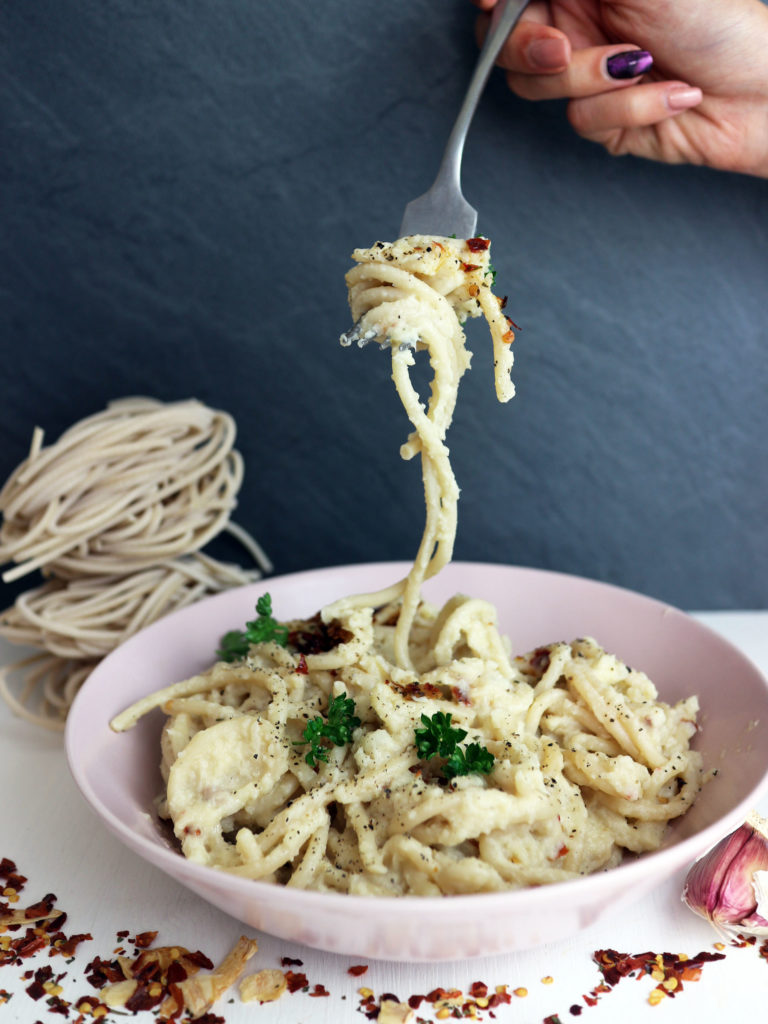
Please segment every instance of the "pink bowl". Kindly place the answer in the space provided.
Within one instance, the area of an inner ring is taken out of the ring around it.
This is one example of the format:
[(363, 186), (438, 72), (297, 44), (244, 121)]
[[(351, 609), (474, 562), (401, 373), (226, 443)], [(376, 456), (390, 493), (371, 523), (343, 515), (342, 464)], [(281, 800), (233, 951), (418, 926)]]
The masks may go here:
[(701, 701), (701, 730), (695, 739), (708, 767), (719, 771), (690, 812), (673, 825), (663, 848), (612, 870), (573, 881), (512, 892), (448, 897), (387, 899), (301, 891), (247, 880), (186, 861), (171, 845), (154, 812), (152, 802), (162, 786), (158, 766), (162, 712), (154, 711), (128, 733), (114, 734), (107, 724), (116, 713), (147, 693), (198, 672), (211, 662), (220, 636), (252, 616), (257, 597), (268, 591), (281, 618), (310, 615), (338, 596), (378, 589), (404, 576), (408, 563), (385, 563), (324, 569), (278, 577), (221, 594), (163, 618), (123, 644), (97, 667), (79, 693), (67, 719), (66, 746), (70, 768), (80, 790), (102, 821), (131, 849), (222, 910), (260, 931), (332, 952), (403, 961), (455, 960), (513, 951), (563, 939), (627, 902), (636, 900), (691, 861), (740, 822), (768, 788), (768, 685), (755, 666), (728, 642), (677, 609), (618, 587), (577, 577), (526, 568), (456, 562), (427, 584), (424, 595), (437, 604), (459, 591), (495, 603), (502, 628), (518, 653), (545, 643), (588, 635), (627, 663), (646, 672), (669, 704), (695, 692)]

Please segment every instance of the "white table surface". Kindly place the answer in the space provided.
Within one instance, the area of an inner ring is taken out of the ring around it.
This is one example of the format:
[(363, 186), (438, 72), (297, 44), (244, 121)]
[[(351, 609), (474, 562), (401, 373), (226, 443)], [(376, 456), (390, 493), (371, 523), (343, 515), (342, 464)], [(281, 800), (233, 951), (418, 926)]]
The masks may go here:
[[(612, 948), (624, 953), (667, 952), (692, 956), (703, 950), (715, 952), (716, 933), (680, 902), (682, 878), (680, 874), (630, 910), (618, 911), (566, 941), (526, 952), (459, 963), (423, 965), (369, 961), (368, 973), (356, 979), (346, 969), (360, 960), (323, 953), (258, 934), (260, 950), (248, 968), (279, 967), (282, 956), (300, 959), (310, 985), (323, 984), (331, 995), (318, 999), (297, 991), (271, 1004), (241, 1003), (235, 987), (213, 1009), (230, 1024), (256, 1020), (265, 1024), (343, 1024), (367, 1019), (359, 1012), (359, 988), (366, 985), (377, 996), (392, 991), (401, 999), (439, 987), (468, 990), (473, 981), (526, 989), (529, 993), (495, 1009), (495, 1019), (482, 1010), (479, 1020), (536, 1024), (555, 1013), (563, 1024), (576, 1019), (587, 1024), (622, 1021), (711, 1022), (766, 1019), (768, 1002), (768, 960), (759, 955), (759, 944), (745, 948), (725, 947), (725, 960), (705, 964), (700, 981), (685, 984), (684, 991), (654, 1007), (647, 999), (655, 984), (649, 977), (626, 978), (589, 1008), (582, 998), (602, 980), (591, 954), (599, 948)], [(11, 858), (28, 881), (18, 906), (27, 906), (52, 891), (68, 915), (65, 934), (90, 932), (93, 939), (82, 944), (69, 965), (42, 952), (24, 963), (27, 970), (50, 962), (56, 971), (66, 970), (62, 998), (72, 1000), (93, 991), (83, 977), (83, 969), (96, 954), (111, 959), (118, 930), (159, 930), (157, 943), (200, 949), (217, 963), (243, 932), (243, 926), (206, 903), (122, 846), (101, 824), (80, 795), (67, 769), (62, 734), (50, 733), (14, 717), (0, 699), (0, 741), (2, 745), (0, 856)], [(768, 676), (768, 611), (696, 614), (697, 618), (727, 637)], [(14, 997), (0, 1006), (0, 1022), (60, 1022), (65, 1020), (26, 995), (21, 967), (0, 966), (0, 986)], [(110, 1014), (109, 1021), (154, 1021), (147, 1011), (131, 1019)], [(0, 640), (0, 661), (10, 661), (17, 651)], [(417, 1016), (433, 1022), (433, 1008), (423, 1002)], [(768, 796), (756, 809), (768, 816)], [(574, 1003), (583, 1007), (578, 1017), (569, 1012)]]

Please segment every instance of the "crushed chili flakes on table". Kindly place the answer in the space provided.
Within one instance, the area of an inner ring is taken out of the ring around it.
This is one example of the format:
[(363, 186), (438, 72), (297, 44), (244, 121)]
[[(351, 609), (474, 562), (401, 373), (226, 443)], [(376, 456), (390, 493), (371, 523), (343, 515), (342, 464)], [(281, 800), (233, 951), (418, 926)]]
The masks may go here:
[[(116, 932), (117, 948), (111, 957), (93, 956), (83, 970), (84, 980), (93, 991), (86, 995), (79, 994), (73, 999), (63, 997), (64, 982), (70, 972), (56, 969), (53, 963), (34, 965), (30, 962), (46, 954), (49, 961), (57, 957), (71, 965), (81, 943), (93, 940), (89, 933), (64, 933), (67, 914), (57, 906), (57, 897), (51, 892), (24, 907), (21, 898), (28, 881), (9, 857), (0, 858), (0, 967), (17, 968), (22, 987), (16, 994), (0, 987), (0, 1006), (15, 997), (27, 997), (39, 1006), (79, 1024), (89, 1020), (109, 1019), (112, 1013), (124, 1015), (152, 1009), (158, 1022), (195, 1020), (200, 1024), (227, 1024), (211, 1007), (234, 983), (258, 948), (256, 941), (242, 936), (218, 967), (201, 951), (189, 951), (180, 946), (155, 946), (157, 930), (137, 931), (133, 936), (125, 929)], [(323, 985), (315, 985), (312, 996), (329, 995)], [(126, 954), (125, 946), (133, 946), (133, 957)]]
[[(512, 997), (507, 985), (498, 985), (492, 993), (489, 986), (481, 981), (474, 981), (465, 992), (456, 988), (449, 989), (438, 987), (425, 994), (412, 994), (404, 1003), (393, 993), (383, 993), (377, 1000), (372, 989), (364, 987), (357, 990), (360, 997), (358, 1011), (369, 1019), (381, 1021), (383, 1015), (393, 1019), (396, 1012), (401, 1013), (401, 1021), (416, 1024), (427, 1024), (424, 1018), (403, 1013), (408, 1009), (415, 1012), (427, 1003), (437, 1020), (458, 1019), (483, 1020), (486, 1013), (491, 1018), (495, 1018), (494, 1009), (501, 1005), (511, 1003)], [(396, 1011), (389, 1007), (402, 1007), (404, 1012)]]
[[(42, 1007), (77, 1024), (150, 1010), (158, 1024), (226, 1024), (225, 1018), (214, 1013), (211, 1006), (235, 983), (258, 948), (255, 941), (242, 937), (217, 968), (204, 953), (177, 946), (154, 946), (158, 931), (116, 932), (117, 946), (109, 957), (93, 956), (84, 969), (85, 980), (94, 992), (69, 1001), (62, 995), (68, 972), (52, 965), (28, 966), (31, 960), (46, 952), (49, 959), (61, 957), (67, 965), (73, 963), (80, 944), (92, 940), (90, 933), (65, 934), (66, 913), (57, 907), (57, 897), (50, 893), (24, 907), (20, 898), (29, 881), (9, 858), (0, 859), (0, 967), (19, 967), (23, 988), (15, 994), (0, 986), (0, 1007), (16, 996), (27, 997)], [(465, 990), (440, 987), (401, 999), (390, 991), (376, 997), (372, 988), (359, 987), (358, 1012), (380, 1024), (426, 1024), (449, 1019), (494, 1020), (496, 1008), (528, 994), (527, 988), (497, 985), (493, 990), (485, 981), (475, 980)], [(647, 999), (653, 1006), (684, 991), (685, 985), (700, 979), (705, 964), (725, 959), (724, 943), (714, 943), (717, 952), (702, 951), (696, 955), (647, 952), (633, 954), (604, 949), (594, 951), (592, 958), (600, 971), (601, 981), (568, 1008), (570, 1016), (579, 1016), (628, 977), (656, 982)], [(270, 999), (279, 997), (280, 992), (301, 993), (315, 999), (332, 995), (322, 983), (309, 983), (301, 958), (280, 957), (281, 970), (265, 969), (260, 974), (277, 975), (280, 985)], [(755, 947), (758, 956), (768, 963), (768, 939), (739, 935), (728, 943), (733, 948)], [(346, 973), (355, 979), (369, 972), (368, 964), (352, 964)], [(543, 1024), (563, 1024), (557, 1013), (543, 1019)], [(416, 1015), (422, 1007), (430, 1014), (429, 1019)], [(546, 975), (541, 982), (549, 985), (553, 979)], [(132, 957), (125, 951), (132, 946)]]
[(647, 998), (651, 1005), (656, 1005), (667, 997), (673, 998), (684, 990), (684, 983), (699, 981), (704, 964), (725, 959), (725, 953), (703, 951), (692, 957), (682, 954), (646, 952), (637, 954), (627, 954), (608, 949), (594, 951), (593, 958), (603, 975), (604, 983), (596, 987), (590, 994), (590, 1002), (584, 997), (588, 1005), (594, 1005), (599, 995), (614, 988), (624, 977), (642, 978), (648, 976), (658, 983)]

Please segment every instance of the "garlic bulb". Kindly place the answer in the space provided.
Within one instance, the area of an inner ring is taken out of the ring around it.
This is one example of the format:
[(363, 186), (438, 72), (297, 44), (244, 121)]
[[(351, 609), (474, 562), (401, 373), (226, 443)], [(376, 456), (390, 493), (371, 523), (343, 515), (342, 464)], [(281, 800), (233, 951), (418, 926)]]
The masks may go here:
[(688, 873), (681, 898), (692, 910), (711, 921), (718, 931), (768, 937), (768, 821), (752, 811), (744, 824), (717, 844), (694, 863)]

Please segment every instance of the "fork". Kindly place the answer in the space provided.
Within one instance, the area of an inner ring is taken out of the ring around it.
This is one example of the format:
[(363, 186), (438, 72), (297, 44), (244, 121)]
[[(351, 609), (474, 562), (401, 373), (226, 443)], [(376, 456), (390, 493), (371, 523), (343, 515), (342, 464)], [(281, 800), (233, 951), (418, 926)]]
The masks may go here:
[(399, 237), (415, 234), (435, 234), (467, 239), (476, 235), (477, 212), (465, 199), (461, 190), (461, 164), (465, 140), (469, 126), (489, 75), (503, 44), (527, 6), (529, 0), (500, 0), (493, 12), (490, 27), (463, 102), (446, 146), (436, 179), (428, 192), (406, 204)]
[[(489, 29), (474, 72), (445, 150), (436, 180), (426, 193), (407, 204), (400, 229), (399, 237), (417, 234), (433, 234), (466, 239), (474, 237), (477, 223), (477, 212), (462, 195), (460, 177), (462, 155), (467, 132), (487, 79), (504, 42), (522, 14), (529, 0), (500, 0), (494, 10)], [(346, 348), (355, 342), (360, 349), (375, 339), (383, 350), (388, 347), (391, 339), (379, 337), (378, 329), (362, 327), (362, 320), (358, 320), (353, 327), (340, 335), (340, 344)], [(400, 342), (399, 348), (414, 347), (415, 343)]]

